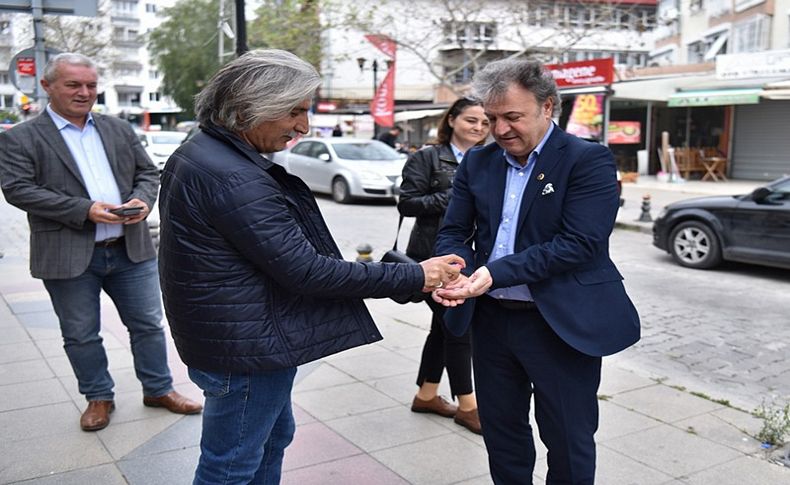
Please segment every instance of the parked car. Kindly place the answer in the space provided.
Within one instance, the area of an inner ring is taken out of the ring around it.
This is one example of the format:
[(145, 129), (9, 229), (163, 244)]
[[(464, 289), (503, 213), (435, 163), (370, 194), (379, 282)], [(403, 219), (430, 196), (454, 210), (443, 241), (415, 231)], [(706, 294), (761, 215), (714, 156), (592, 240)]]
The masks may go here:
[(182, 141), (186, 137), (187, 133), (174, 131), (145, 131), (143, 132), (138, 132), (138, 136), (150, 158), (161, 172), (164, 167), (165, 163), (172, 153), (178, 148)]
[(742, 262), (790, 269), (790, 176), (786, 176), (745, 195), (704, 197), (681, 201), (668, 205), (656, 219), (653, 228), (653, 245), (668, 252), (682, 266), (703, 269), (715, 267), (723, 260)]
[(379, 198), (394, 199), (398, 192), (397, 180), (401, 175), (406, 156), (377, 140), (337, 137), (339, 138), (303, 138), (290, 148), (274, 155), (274, 162), (284, 166), (288, 172), (301, 178), (313, 192), (330, 194), (336, 202), (347, 203), (356, 198)]

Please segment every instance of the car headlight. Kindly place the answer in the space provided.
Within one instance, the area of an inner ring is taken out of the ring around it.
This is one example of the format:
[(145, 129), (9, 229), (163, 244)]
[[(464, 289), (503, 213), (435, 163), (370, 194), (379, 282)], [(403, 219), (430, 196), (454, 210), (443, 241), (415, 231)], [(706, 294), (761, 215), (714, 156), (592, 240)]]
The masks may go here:
[(359, 175), (360, 180), (370, 182), (376, 182), (387, 181), (386, 177), (385, 177), (378, 173), (371, 171), (363, 170), (358, 172), (358, 177)]

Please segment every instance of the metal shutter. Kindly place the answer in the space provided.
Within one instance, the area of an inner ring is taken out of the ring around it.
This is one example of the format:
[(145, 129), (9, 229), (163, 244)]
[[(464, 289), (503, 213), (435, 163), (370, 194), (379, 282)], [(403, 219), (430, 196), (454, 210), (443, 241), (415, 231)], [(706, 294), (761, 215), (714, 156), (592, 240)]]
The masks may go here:
[(733, 144), (733, 152), (730, 176), (735, 179), (756, 180), (772, 180), (786, 174), (790, 174), (790, 101), (782, 101), (762, 100), (759, 104), (749, 105), (737, 105), (736, 110)]

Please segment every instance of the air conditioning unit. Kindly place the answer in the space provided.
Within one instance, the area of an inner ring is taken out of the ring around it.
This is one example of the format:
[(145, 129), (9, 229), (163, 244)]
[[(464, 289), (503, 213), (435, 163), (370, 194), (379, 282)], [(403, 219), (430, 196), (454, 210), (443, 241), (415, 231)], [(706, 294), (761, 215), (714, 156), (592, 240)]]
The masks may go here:
[(665, 22), (670, 22), (676, 20), (679, 16), (679, 10), (675, 7), (671, 7), (662, 12), (660, 19)]

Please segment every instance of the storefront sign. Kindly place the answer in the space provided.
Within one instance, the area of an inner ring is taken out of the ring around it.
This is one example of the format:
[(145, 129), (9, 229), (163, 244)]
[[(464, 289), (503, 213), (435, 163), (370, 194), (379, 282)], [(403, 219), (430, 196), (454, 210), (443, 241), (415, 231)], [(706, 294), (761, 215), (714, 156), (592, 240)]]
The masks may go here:
[(728, 89), (726, 90), (695, 91), (681, 92), (671, 95), (668, 99), (667, 106), (672, 107), (709, 106), (721, 106), (743, 104), (755, 104), (759, 103), (761, 89)]
[(554, 64), (545, 66), (552, 72), (559, 89), (573, 87), (579, 87), (599, 85), (607, 85), (613, 83), (614, 69), (614, 62), (612, 58), (598, 59), (561, 64)]
[(589, 139), (601, 140), (602, 135), (603, 107), (603, 95), (584, 94), (576, 96), (566, 130), (567, 132), (582, 138)]
[(638, 144), (641, 140), (641, 123), (638, 121), (611, 121), (608, 126), (607, 135), (608, 144)]
[(768, 51), (739, 54), (732, 54), (720, 55), (716, 57), (716, 78), (721, 79), (738, 79), (760, 77), (777, 77), (790, 76), (790, 50), (774, 50)]
[(318, 102), (316, 106), (316, 110), (319, 112), (331, 112), (336, 110), (337, 109), (337, 105), (335, 103), (331, 102)]

